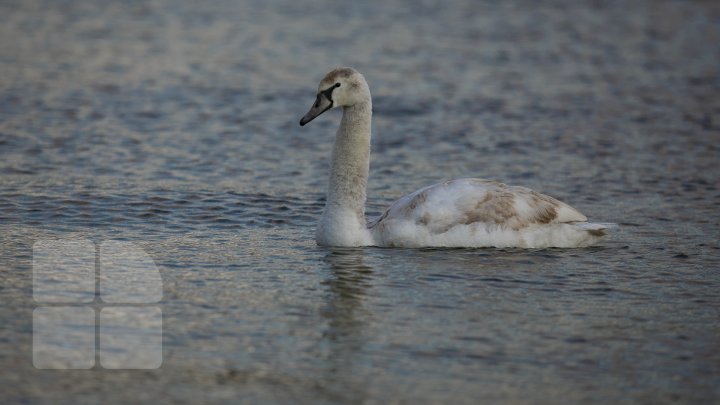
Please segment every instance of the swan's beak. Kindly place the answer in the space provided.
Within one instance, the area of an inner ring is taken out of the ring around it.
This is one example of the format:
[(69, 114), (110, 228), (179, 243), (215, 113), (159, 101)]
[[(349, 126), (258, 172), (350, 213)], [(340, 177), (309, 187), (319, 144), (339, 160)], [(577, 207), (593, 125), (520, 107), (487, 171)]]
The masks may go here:
[(317, 117), (326, 111), (333, 107), (333, 102), (327, 98), (322, 94), (318, 94), (315, 102), (311, 108), (300, 121), (300, 125), (303, 126)]

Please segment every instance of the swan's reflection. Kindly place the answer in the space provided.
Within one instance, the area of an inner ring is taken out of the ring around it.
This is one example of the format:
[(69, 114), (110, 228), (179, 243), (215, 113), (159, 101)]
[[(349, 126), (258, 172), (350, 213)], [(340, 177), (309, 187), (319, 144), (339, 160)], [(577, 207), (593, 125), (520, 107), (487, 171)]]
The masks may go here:
[(367, 335), (369, 329), (370, 311), (363, 307), (372, 283), (373, 271), (371, 267), (363, 263), (364, 250), (360, 248), (334, 248), (325, 256), (324, 261), (330, 265), (331, 272), (323, 284), (328, 287), (329, 293), (322, 316), (328, 321), (320, 342), (325, 363), (323, 380), (327, 390), (341, 397), (349, 397), (361, 403), (368, 395), (364, 387), (358, 385), (356, 381), (357, 377), (367, 373), (366, 365), (360, 360), (364, 358), (363, 350), (369, 339)]
[[(368, 314), (363, 313), (362, 302), (370, 283), (372, 275), (372, 268), (363, 263), (363, 248), (334, 248), (324, 257), (324, 262), (330, 264), (332, 272), (330, 277), (322, 283), (329, 287), (330, 295), (322, 315), (328, 319), (328, 327), (323, 336), (332, 342), (342, 345), (346, 345), (352, 342), (361, 343), (362, 339), (363, 324)], [(342, 350), (350, 349), (349, 346)]]

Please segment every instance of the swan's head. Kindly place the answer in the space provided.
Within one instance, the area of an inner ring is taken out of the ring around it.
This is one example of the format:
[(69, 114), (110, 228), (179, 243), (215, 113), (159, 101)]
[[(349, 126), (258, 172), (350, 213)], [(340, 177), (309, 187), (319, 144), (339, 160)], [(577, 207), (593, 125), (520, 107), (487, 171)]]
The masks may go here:
[(368, 86), (363, 76), (358, 72), (352, 68), (346, 67), (341, 67), (328, 72), (320, 82), (315, 102), (309, 111), (300, 121), (301, 126), (306, 124), (329, 109), (336, 107), (348, 107), (370, 100), (370, 94)]

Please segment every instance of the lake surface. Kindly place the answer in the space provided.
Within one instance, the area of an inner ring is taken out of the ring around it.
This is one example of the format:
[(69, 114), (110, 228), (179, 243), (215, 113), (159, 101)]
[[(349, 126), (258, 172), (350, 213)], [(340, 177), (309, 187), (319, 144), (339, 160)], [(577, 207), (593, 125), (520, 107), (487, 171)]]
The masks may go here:
[[(720, 9), (715, 2), (512, 2), (443, 1), (296, 2), (290, 0), (186, 2), (163, 0), (149, 2), (19, 1), (0, 2), (0, 393), (1, 403), (428, 403), (581, 404), (666, 403), (709, 404), (720, 400)], [(568, 202), (595, 221), (619, 223), (609, 239), (594, 248), (533, 250), (463, 249), (330, 249), (314, 245), (314, 226), (322, 208), (331, 146), (340, 113), (328, 113), (302, 129), (297, 122), (313, 102), (317, 83), (331, 67), (352, 65), (365, 74), (374, 96), (373, 144), (368, 210), (374, 216), (395, 199), (425, 185), (457, 177), (483, 177), (533, 188)], [(131, 242), (150, 256), (162, 275), (163, 364), (155, 370), (40, 370), (33, 367), (33, 243), (52, 238)]]

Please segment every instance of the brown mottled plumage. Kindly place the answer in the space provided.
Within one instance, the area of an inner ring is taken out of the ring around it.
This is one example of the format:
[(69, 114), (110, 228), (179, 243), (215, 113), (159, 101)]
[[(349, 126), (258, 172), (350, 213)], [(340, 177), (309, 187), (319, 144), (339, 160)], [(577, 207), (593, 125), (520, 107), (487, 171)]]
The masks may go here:
[[(457, 226), (479, 224), (510, 229), (517, 231), (530, 226), (564, 222), (575, 222), (584, 221), (585, 217), (567, 205), (551, 197), (523, 187), (509, 186), (495, 181), (479, 179), (461, 179), (448, 181), (423, 189), (398, 201), (373, 222), (369, 224), (370, 229), (376, 226), (382, 227), (386, 217), (414, 218), (416, 224), (428, 227), (433, 234), (442, 234)], [(429, 193), (435, 193), (442, 189), (464, 183), (485, 189), (474, 201), (466, 202), (461, 199), (455, 200), (450, 208), (456, 210), (457, 214), (442, 221), (422, 207), (427, 202)], [(561, 211), (564, 217), (558, 218)]]
[(332, 83), (336, 82), (340, 78), (350, 78), (353, 74), (354, 70), (350, 68), (343, 67), (337, 68), (327, 73), (322, 80), (322, 82)]

